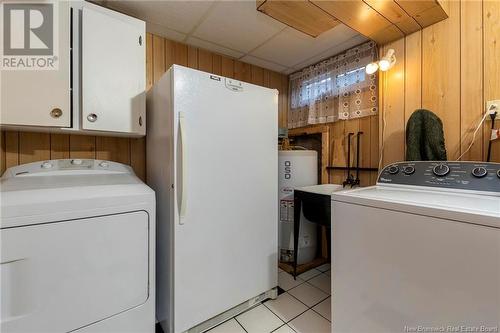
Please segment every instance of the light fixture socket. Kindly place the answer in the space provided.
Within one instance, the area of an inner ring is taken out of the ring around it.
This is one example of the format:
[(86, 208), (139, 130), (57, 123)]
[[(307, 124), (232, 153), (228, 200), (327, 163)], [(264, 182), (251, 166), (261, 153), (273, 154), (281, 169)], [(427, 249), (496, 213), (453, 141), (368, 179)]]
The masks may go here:
[(372, 62), (367, 65), (366, 66), (365, 70), (368, 75), (374, 74), (374, 73), (378, 70), (379, 66), (377, 62)]
[(393, 67), (396, 62), (395, 51), (394, 49), (389, 49), (386, 54), (385, 56), (384, 56), (380, 59), (378, 64), (381, 71), (386, 71)]

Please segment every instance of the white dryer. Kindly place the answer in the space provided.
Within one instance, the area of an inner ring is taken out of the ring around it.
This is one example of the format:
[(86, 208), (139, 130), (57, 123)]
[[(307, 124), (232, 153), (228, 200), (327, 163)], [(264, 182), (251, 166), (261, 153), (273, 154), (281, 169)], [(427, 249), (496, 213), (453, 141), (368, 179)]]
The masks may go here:
[(1, 300), (0, 331), (4, 333), (24, 332), (154, 332), (155, 266), (155, 193), (135, 176), (130, 167), (117, 163), (105, 161), (73, 159), (38, 162), (8, 168), (1, 180), (0, 260)]
[(475, 162), (401, 162), (386, 167), (380, 174), (376, 186), (332, 194), (332, 242), (333, 246), (332, 273), (332, 324), (334, 333), (355, 332), (498, 332), (500, 319), (500, 164)]

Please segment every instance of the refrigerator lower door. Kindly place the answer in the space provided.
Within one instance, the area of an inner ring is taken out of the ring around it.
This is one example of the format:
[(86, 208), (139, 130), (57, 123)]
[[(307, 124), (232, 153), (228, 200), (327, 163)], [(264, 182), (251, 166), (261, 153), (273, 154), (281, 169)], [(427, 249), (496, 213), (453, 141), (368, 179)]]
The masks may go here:
[(183, 332), (237, 305), (273, 288), (277, 285), (277, 168), (277, 107), (278, 97), (276, 91), (233, 80), (227, 85), (224, 78), (197, 71), (176, 67), (174, 71), (175, 182), (174, 257), (174, 332)]

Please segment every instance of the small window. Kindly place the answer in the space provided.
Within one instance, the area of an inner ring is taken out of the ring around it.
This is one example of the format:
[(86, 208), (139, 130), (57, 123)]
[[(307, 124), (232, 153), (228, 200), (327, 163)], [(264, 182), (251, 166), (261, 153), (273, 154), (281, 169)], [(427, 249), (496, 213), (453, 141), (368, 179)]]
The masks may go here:
[(368, 75), (365, 71), (366, 65), (376, 59), (377, 51), (375, 43), (368, 42), (314, 65), (308, 67), (290, 76), (290, 93), (289, 128), (295, 128), (312, 124), (332, 122), (343, 119), (357, 118), (374, 114), (373, 109), (378, 110), (378, 80), (377, 75)]

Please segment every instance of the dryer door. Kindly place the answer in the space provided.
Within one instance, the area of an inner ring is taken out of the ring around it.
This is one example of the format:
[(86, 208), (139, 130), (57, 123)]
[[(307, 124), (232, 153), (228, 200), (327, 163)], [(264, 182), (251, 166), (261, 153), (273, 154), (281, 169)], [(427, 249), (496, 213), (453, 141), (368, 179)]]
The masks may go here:
[(148, 297), (148, 241), (149, 218), (147, 212), (139, 211), (106, 216), (20, 227), (0, 230), (1, 246), (1, 318), (0, 331), (4, 333), (13, 332), (68, 332), (104, 319), (144, 303)]

